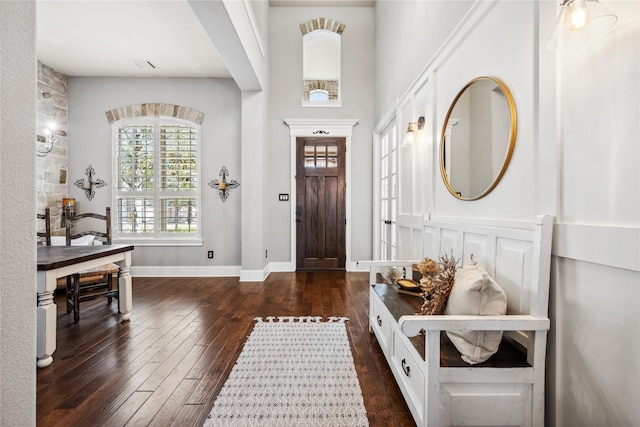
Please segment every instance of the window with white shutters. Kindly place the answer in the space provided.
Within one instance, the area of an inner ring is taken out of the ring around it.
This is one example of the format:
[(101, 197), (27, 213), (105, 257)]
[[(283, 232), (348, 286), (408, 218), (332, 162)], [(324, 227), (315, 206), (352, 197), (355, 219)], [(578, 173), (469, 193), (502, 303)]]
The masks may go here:
[(199, 126), (187, 121), (164, 118), (141, 118), (136, 120), (122, 121), (114, 124), (115, 145), (114, 162), (115, 175), (117, 180), (115, 187), (114, 225), (116, 238), (138, 240), (171, 240), (200, 238), (199, 219), (200, 180), (199, 165)]

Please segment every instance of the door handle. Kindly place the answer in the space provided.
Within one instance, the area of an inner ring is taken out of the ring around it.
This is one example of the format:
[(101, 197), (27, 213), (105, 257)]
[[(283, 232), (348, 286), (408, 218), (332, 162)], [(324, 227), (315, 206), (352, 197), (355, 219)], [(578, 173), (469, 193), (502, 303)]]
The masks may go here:
[(295, 212), (296, 218), (296, 223), (302, 223), (302, 207), (301, 205), (297, 205), (296, 208), (296, 214)]
[(402, 368), (404, 372), (407, 377), (410, 377), (410, 366), (407, 365), (406, 359), (402, 359), (401, 364)]

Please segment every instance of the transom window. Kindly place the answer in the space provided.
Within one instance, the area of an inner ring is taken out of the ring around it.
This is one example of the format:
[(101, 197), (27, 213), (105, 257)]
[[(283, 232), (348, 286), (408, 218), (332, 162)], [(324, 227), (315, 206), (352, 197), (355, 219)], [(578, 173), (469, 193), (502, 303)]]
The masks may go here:
[(329, 92), (325, 90), (318, 89), (316, 90), (311, 90), (309, 94), (309, 100), (312, 101), (328, 101), (329, 99)]
[(168, 118), (139, 118), (114, 123), (114, 164), (116, 181), (114, 198), (116, 202), (114, 220), (116, 238), (155, 239), (153, 240), (192, 238), (200, 236), (199, 219), (200, 180), (199, 167), (199, 126), (184, 120)]

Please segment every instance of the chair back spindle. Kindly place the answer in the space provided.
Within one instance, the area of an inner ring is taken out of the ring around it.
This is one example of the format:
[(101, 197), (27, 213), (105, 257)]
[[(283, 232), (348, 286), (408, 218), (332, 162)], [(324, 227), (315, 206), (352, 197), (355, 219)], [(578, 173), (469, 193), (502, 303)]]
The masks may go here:
[[(72, 240), (88, 235), (92, 235), (101, 240), (107, 245), (111, 245), (111, 228), (110, 207), (106, 207), (104, 215), (96, 213), (87, 213), (71, 215), (70, 207), (66, 207), (65, 214), (66, 245), (70, 246)], [(87, 230), (74, 233), (73, 228), (74, 224), (85, 218), (92, 218), (105, 221), (104, 231), (95, 230), (87, 231)]]
[(47, 246), (51, 246), (51, 237), (50, 214), (50, 208), (46, 206), (44, 214), (37, 213), (37, 219), (41, 219), (45, 220), (45, 231), (43, 232), (41, 231), (37, 232), (37, 236), (43, 238)]
[[(79, 322), (80, 303), (89, 300), (102, 296), (107, 296), (107, 304), (111, 303), (113, 297), (118, 298), (119, 294), (117, 282), (120, 267), (116, 264), (110, 263), (103, 266), (80, 272), (68, 277), (66, 281), (67, 289), (67, 312), (74, 311), (74, 322)], [(99, 240), (107, 245), (111, 245), (111, 226), (110, 207), (106, 207), (104, 215), (96, 213), (86, 213), (72, 215), (70, 208), (66, 206), (65, 215), (65, 229), (66, 245), (71, 246), (74, 240), (90, 235), (90, 243), (83, 238), (78, 244), (84, 240), (89, 245), (96, 244), (94, 240)], [(85, 221), (82, 227), (78, 226), (78, 231), (74, 233), (74, 227), (79, 220), (90, 218), (106, 222), (104, 226), (96, 227), (93, 223), (89, 225), (95, 230), (90, 231), (84, 230), (90, 226), (85, 224), (92, 221)]]

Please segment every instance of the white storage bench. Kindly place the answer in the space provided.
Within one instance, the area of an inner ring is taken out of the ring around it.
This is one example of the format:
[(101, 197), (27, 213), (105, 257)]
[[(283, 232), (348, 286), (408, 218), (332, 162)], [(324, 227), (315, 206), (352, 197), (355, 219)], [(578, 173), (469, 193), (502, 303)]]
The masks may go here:
[[(485, 220), (477, 223), (438, 219), (425, 221), (423, 234), (424, 256), (437, 260), (440, 255), (452, 253), (465, 266), (472, 258), (486, 269), (507, 294), (507, 314), (502, 316), (446, 315), (423, 316), (418, 314), (422, 302), (421, 298), (398, 293), (395, 285), (385, 284), (381, 276), (391, 267), (403, 267), (410, 274), (412, 264), (420, 261), (360, 261), (357, 266), (370, 269), (370, 331), (374, 333), (418, 426), (544, 426), (544, 390), (546, 343), (549, 326), (548, 305), (551, 241), (553, 221), (552, 216), (537, 216), (534, 222), (494, 221)], [(454, 330), (479, 331), (504, 331), (498, 352), (485, 362), (473, 365), (467, 364), (444, 332)]]

